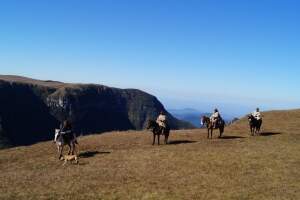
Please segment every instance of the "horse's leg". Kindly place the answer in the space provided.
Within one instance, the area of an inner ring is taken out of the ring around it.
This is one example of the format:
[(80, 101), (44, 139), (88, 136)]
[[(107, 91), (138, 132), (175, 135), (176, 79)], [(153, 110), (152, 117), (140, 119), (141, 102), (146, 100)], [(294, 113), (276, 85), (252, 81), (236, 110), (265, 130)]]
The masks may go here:
[(258, 135), (260, 135), (261, 125), (262, 125), (262, 121), (260, 121), (258, 125)]
[(153, 141), (152, 145), (156, 144), (155, 143), (155, 139), (156, 135), (157, 134), (153, 133)]
[(207, 130), (208, 134), (207, 135), (207, 139), (209, 139), (209, 134), (210, 130), (208, 126)]
[(168, 144), (168, 136), (170, 135), (166, 134), (165, 135), (165, 144)]
[(68, 150), (68, 155), (72, 154), (71, 153), (71, 148), (72, 148), (70, 143), (68, 143), (69, 151)]
[(59, 159), (61, 159), (64, 146), (63, 145), (58, 148), (60, 148), (59, 153)]
[(61, 146), (57, 145), (57, 151), (58, 155), (60, 152), (60, 147)]
[(72, 142), (72, 155), (74, 155), (75, 147), (75, 142), (76, 141)]
[(260, 128), (259, 125), (256, 129), (256, 135), (259, 135)]
[(160, 145), (160, 134), (158, 134), (158, 145)]
[(253, 127), (253, 135), (255, 136), (257, 132), (257, 125), (256, 123)]
[(223, 135), (225, 127), (225, 123), (223, 122), (219, 129), (220, 133), (220, 139)]

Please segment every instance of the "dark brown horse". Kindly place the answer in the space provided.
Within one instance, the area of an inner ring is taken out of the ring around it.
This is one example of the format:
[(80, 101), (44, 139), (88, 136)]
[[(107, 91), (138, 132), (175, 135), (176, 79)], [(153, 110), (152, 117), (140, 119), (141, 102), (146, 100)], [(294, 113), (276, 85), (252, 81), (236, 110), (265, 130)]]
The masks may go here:
[(170, 131), (170, 129), (167, 125), (167, 127), (162, 129), (158, 124), (157, 122), (153, 120), (149, 120), (147, 125), (147, 129), (151, 129), (151, 130), (153, 134), (153, 141), (152, 145), (156, 144), (155, 143), (155, 141), (156, 135), (158, 139), (157, 143), (159, 146), (160, 142), (160, 135), (164, 135), (165, 137), (164, 143), (166, 144), (168, 143), (168, 139)]
[(258, 120), (252, 115), (248, 115), (249, 126), (250, 128), (250, 132), (252, 136), (256, 135), (260, 135), (259, 134), (261, 127), (262, 123), (262, 119)]
[[(212, 135), (213, 131), (215, 128), (209, 117), (205, 116), (204, 115), (201, 119), (202, 124), (205, 125), (206, 125), (208, 132), (207, 138), (209, 139), (210, 137), (212, 140)], [(225, 125), (225, 121), (223, 119), (219, 119), (216, 126), (216, 129), (219, 129), (219, 134), (220, 132), (219, 138), (221, 138), (224, 131)]]

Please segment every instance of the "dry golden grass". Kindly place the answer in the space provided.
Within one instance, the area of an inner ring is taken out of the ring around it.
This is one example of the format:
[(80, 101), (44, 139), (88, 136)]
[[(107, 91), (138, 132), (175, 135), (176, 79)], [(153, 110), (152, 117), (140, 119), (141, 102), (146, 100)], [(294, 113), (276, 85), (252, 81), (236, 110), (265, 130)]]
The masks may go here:
[(62, 166), (63, 162), (58, 160), (55, 147), (50, 141), (26, 147), (13, 148), (0, 151), (0, 199), (156, 199), (217, 199), (224, 200), (229, 199), (244, 200), (248, 199), (267, 200), (300, 199), (300, 110), (293, 111), (269, 112), (264, 114), (263, 136), (250, 137), (246, 119), (242, 120), (225, 129), (225, 139), (217, 139), (217, 134), (213, 134), (216, 139), (206, 140), (206, 130), (185, 130), (173, 132), (170, 137), (171, 145), (151, 146), (152, 135), (147, 131), (137, 132), (116, 132), (79, 138), (81, 157), (78, 165), (69, 164)]

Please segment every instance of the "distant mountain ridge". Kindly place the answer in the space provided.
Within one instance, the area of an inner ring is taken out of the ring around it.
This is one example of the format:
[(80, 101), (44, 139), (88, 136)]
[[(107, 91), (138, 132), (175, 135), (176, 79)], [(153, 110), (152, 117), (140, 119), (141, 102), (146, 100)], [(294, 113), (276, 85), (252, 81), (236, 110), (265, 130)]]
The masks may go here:
[(211, 114), (209, 113), (202, 112), (192, 108), (185, 108), (183, 109), (168, 109), (169, 112), (177, 118), (182, 120), (187, 121), (191, 123), (195, 126), (197, 127), (201, 127), (200, 120), (201, 116), (208, 116)]
[(8, 76), (0, 75), (0, 116), (1, 120), (0, 125), (0, 143), (14, 145), (25, 145), (53, 138), (53, 129), (59, 127), (59, 122), (68, 117), (73, 123), (75, 131), (79, 134), (98, 133), (107, 131), (136, 129), (137, 130), (145, 128), (147, 120), (151, 119), (155, 119), (161, 110), (167, 113), (170, 125), (172, 129), (189, 128), (193, 128), (192, 124), (177, 119), (167, 112), (162, 104), (158, 101), (156, 97), (136, 89), (120, 89), (94, 84), (77, 84), (65, 83), (54, 81), (43, 81), (17, 76)]
[[(202, 127), (202, 125), (200, 123), (200, 118), (203, 116), (211, 116), (212, 113), (204, 112), (202, 112), (196, 109), (190, 108), (185, 108), (183, 109), (168, 109), (169, 112), (177, 118), (181, 120), (187, 121), (191, 123), (196, 127)], [(221, 114), (226, 123), (228, 124), (232, 123), (232, 120), (234, 120), (234, 117), (229, 117), (231, 116)]]

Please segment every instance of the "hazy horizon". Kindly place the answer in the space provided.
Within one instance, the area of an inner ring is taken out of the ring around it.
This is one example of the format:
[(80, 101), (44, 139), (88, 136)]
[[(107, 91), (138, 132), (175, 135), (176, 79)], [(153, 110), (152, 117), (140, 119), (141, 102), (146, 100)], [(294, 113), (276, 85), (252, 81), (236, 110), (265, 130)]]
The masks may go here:
[(115, 87), (141, 89), (156, 96), (168, 108), (194, 108), (204, 112), (210, 112), (217, 106), (223, 113), (241, 116), (259, 107), (264, 110), (300, 108), (300, 93), (298, 93), (300, 66), (299, 56), (300, 50), (299, 2), (291, 0), (283, 1), (262, 0), (244, 1), (231, 0), (225, 1), (157, 1), (116, 0), (110, 1), (56, 1), (24, 1), (13, 0), (0, 2), (0, 18), (1, 22), (0, 33), (0, 74), (18, 75), (43, 80), (54, 80), (66, 82), (97, 83)]

